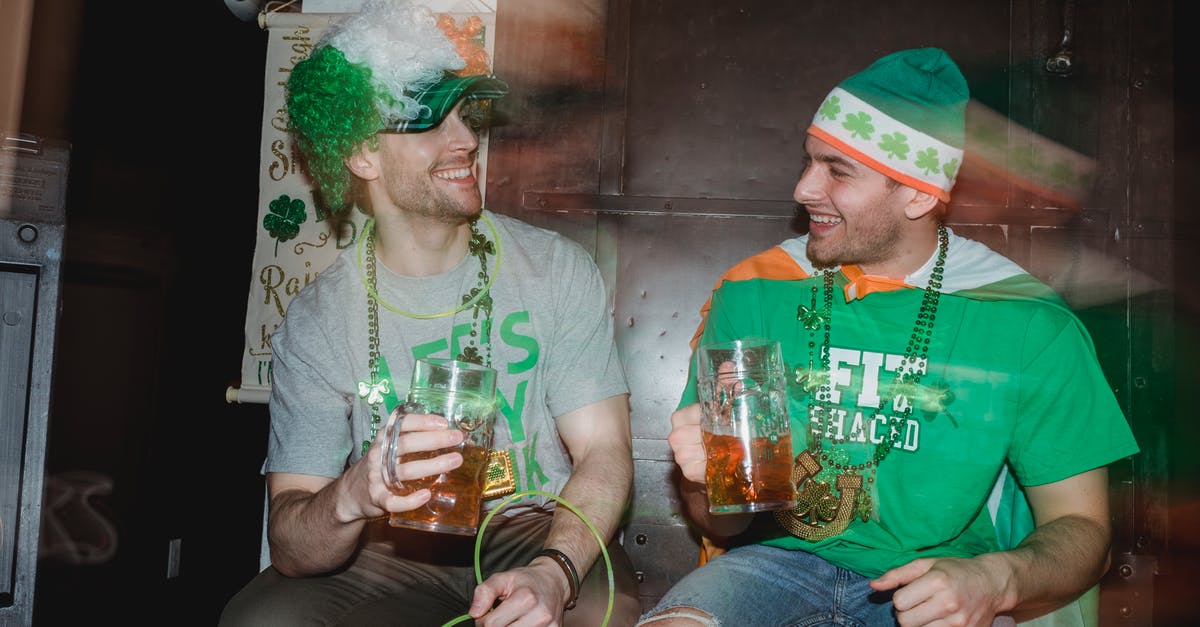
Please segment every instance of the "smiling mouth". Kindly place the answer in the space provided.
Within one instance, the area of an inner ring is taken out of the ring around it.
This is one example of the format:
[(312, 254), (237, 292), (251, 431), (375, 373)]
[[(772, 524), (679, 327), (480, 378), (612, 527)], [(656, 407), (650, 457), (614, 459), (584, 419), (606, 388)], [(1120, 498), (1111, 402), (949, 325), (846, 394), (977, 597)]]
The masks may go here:
[(830, 225), (834, 225), (842, 223), (843, 219), (835, 216), (814, 214), (809, 214), (810, 221), (820, 224)]
[(454, 182), (472, 178), (473, 176), (473, 168), (469, 166), (464, 167), (445, 169), (433, 172), (433, 176), (443, 180)]

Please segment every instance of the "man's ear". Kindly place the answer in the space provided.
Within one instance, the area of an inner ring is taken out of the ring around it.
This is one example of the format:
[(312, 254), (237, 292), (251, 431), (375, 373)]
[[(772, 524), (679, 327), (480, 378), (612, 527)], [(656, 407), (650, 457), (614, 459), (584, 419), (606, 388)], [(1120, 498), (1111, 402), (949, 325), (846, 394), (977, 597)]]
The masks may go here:
[(356, 151), (344, 160), (346, 167), (356, 176), (364, 180), (374, 180), (380, 176), (380, 169), (378, 157), (380, 152), (371, 150), (365, 141)]
[(937, 206), (939, 199), (935, 196), (929, 193), (914, 189), (914, 197), (905, 205), (905, 214), (908, 219), (913, 220), (919, 219), (927, 215)]

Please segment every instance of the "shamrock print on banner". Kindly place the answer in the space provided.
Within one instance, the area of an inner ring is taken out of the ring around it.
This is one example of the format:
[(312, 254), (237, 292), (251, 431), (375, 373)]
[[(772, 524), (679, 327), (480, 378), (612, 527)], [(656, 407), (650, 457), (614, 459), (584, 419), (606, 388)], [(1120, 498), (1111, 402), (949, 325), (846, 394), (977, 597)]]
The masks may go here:
[(300, 227), (307, 219), (304, 202), (299, 199), (292, 199), (287, 195), (282, 195), (269, 203), (269, 213), (263, 217), (263, 228), (276, 240), (275, 247), (275, 253), (278, 257), (278, 244), (289, 240), (297, 236), (300, 231)]

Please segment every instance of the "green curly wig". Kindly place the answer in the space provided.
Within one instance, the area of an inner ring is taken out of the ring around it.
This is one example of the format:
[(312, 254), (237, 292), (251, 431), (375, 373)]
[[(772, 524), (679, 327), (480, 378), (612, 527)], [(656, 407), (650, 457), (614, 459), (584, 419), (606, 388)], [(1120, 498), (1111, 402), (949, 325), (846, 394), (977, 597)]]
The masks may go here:
[(332, 212), (340, 212), (351, 205), (351, 174), (343, 162), (366, 141), (376, 142), (375, 133), (381, 128), (382, 120), (375, 101), (380, 96), (372, 82), (372, 73), (365, 65), (350, 63), (339, 49), (329, 45), (319, 45), (308, 58), (295, 64), (287, 84), (287, 110), (294, 136), (316, 186), (320, 202)]

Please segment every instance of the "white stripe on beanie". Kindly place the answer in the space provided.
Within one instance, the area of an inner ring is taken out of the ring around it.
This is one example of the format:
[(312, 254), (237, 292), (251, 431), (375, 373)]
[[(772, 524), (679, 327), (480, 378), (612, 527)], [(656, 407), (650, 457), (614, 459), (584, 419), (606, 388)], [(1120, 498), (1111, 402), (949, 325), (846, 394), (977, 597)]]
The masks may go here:
[(925, 183), (933, 188), (925, 191), (941, 190), (942, 194), (934, 194), (946, 199), (955, 182), (955, 178), (962, 163), (963, 151), (899, 121), (842, 88), (834, 87), (814, 115), (812, 126), (831, 136), (856, 152), (876, 162), (865, 164), (894, 178), (908, 178)]

